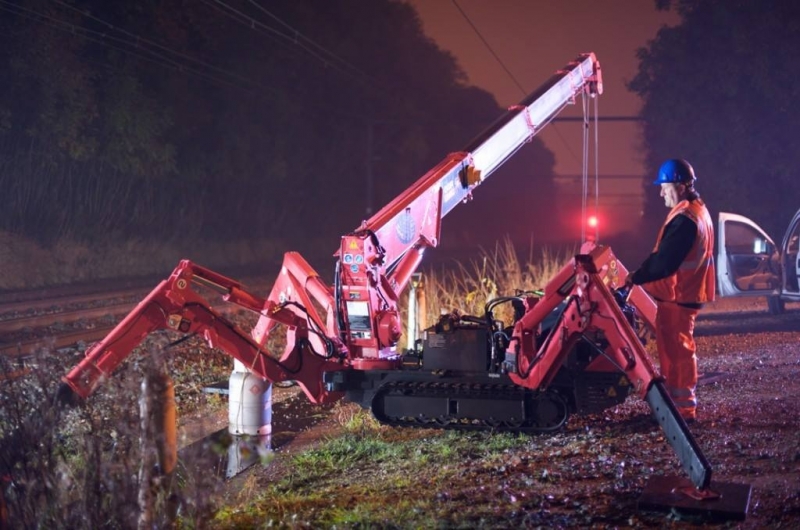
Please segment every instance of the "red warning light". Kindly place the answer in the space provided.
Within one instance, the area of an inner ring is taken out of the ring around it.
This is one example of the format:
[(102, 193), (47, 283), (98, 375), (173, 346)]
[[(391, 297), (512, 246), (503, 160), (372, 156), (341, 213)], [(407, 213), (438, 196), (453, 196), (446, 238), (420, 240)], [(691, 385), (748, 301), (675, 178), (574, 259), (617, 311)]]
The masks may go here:
[(598, 225), (598, 219), (596, 216), (592, 215), (593, 216), (589, 216), (587, 222), (588, 226), (592, 228), (596, 228)]

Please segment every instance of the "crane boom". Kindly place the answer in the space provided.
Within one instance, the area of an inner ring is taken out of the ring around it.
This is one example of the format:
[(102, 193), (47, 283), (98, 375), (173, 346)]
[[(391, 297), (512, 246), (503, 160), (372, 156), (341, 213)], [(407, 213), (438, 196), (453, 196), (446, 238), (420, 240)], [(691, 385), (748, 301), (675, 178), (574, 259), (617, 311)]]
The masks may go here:
[[(550, 433), (563, 427), (572, 412), (591, 412), (617, 405), (632, 392), (647, 400), (695, 487), (710, 499), (711, 468), (674, 405), (640, 341), (640, 324), (653, 331), (656, 312), (652, 299), (638, 286), (630, 296), (631, 305), (617, 297), (627, 272), (608, 247), (589, 244), (547, 284), (542, 298), (527, 296), (502, 297), (487, 303), (483, 317), (445, 314), (405, 356), (395, 350), (401, 335), (398, 298), (422, 259), (424, 249), (438, 245), (441, 220), (580, 94), (592, 97), (602, 93), (600, 68), (595, 55), (587, 52), (565, 66), (519, 104), (511, 108), (461, 151), (453, 152), (353, 232), (341, 237), (333, 286), (329, 286), (297, 252), (288, 252), (267, 299), (248, 292), (237, 282), (185, 260), (104, 339), (90, 348), (84, 360), (66, 375), (60, 396), (88, 396), (130, 353), (148, 333), (158, 329), (201, 335), (210, 346), (221, 348), (261, 378), (273, 382), (294, 379), (314, 404), (345, 398), (370, 408), (377, 419), (387, 424), (467, 429), (484, 428)], [(224, 299), (260, 315), (248, 334), (218, 312), (193, 289), (199, 286), (221, 293)], [(515, 324), (507, 329), (491, 312), (499, 303), (510, 303), (515, 314)]]
[[(555, 72), (547, 81), (518, 104), (512, 107), (462, 150), (450, 154), (355, 231), (341, 238), (334, 286), (327, 286), (310, 265), (297, 252), (287, 252), (279, 274), (250, 334), (251, 340), (237, 333), (237, 352), (258, 375), (274, 381), (287, 377), (287, 370), (258, 370), (256, 361), (267, 350), (270, 335), (276, 327), (291, 321), (282, 358), (286, 362), (297, 359), (298, 372), (313, 371), (312, 379), (319, 375), (319, 365), (301, 360), (316, 352), (328, 371), (352, 368), (359, 370), (400, 368), (401, 360), (395, 348), (402, 334), (397, 300), (421, 261), (424, 249), (438, 245), (441, 219), (458, 204), (471, 196), (472, 191), (545, 126), (557, 114), (581, 93), (593, 97), (603, 92), (600, 66), (594, 53), (584, 53)], [(181, 297), (166, 317), (154, 313), (145, 326), (138, 320), (148, 306), (140, 306), (104, 340), (92, 347), (83, 361), (64, 379), (78, 395), (87, 396), (103, 376), (109, 375), (145, 334), (174, 322), (199, 320), (194, 313), (188, 318), (185, 301)], [(168, 280), (155, 289), (151, 297), (171, 299), (191, 283), (210, 281), (223, 286), (228, 298), (241, 302), (245, 292), (232, 281), (188, 261), (183, 261)], [(324, 387), (310, 382), (304, 388), (311, 401), (320, 402), (332, 399)], [(250, 295), (246, 307), (251, 310), (256, 298)], [(294, 372), (293, 378), (302, 381), (306, 377)], [(213, 331), (203, 331), (211, 338)]]
[(385, 263), (390, 266), (423, 237), (434, 247), (438, 243), (439, 220), (470, 195), (473, 189), (485, 180), (511, 156), (549, 123), (564, 107), (573, 102), (577, 95), (585, 93), (592, 97), (603, 93), (600, 66), (594, 53), (584, 53), (553, 74), (550, 79), (499, 118), (461, 151), (452, 153), (363, 224), (361, 228), (375, 233), (385, 251)]
[(581, 93), (593, 97), (602, 93), (602, 81), (599, 63), (593, 53), (582, 54), (552, 75), (550, 79), (529, 95), (519, 104), (512, 107), (461, 151), (452, 153), (383, 208), (354, 232), (343, 237), (338, 254), (340, 262), (335, 289), (338, 333), (348, 345), (358, 368), (388, 368), (387, 360), (396, 356), (393, 349), (400, 337), (400, 324), (397, 312), (397, 296), (405, 287), (421, 261), (424, 249), (438, 246), (442, 218), (458, 204), (471, 196), (473, 190), (485, 180)]

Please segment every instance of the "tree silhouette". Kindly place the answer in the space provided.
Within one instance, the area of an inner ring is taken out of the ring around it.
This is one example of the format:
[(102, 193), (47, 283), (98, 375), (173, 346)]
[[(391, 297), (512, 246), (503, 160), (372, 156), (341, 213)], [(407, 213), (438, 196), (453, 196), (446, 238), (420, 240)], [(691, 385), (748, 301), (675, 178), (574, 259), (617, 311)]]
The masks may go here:
[[(800, 94), (800, 80), (792, 67), (800, 61), (800, 48), (795, 44), (800, 30), (800, 4), (789, 0), (754, 2), (743, 0), (720, 2), (694, 0), (662, 1), (656, 3), (663, 9), (677, 9), (682, 22), (674, 27), (662, 28), (654, 40), (638, 51), (639, 71), (628, 87), (643, 98), (644, 140), (650, 177), (664, 159), (676, 157), (688, 159), (697, 171), (699, 189), (712, 211), (732, 211), (746, 215), (759, 223), (775, 237), (781, 237), (787, 222), (800, 204), (786, 198), (800, 196), (800, 180), (797, 175), (800, 164), (800, 138), (793, 130), (800, 118), (800, 108), (793, 103)], [(649, 193), (646, 214), (649, 219), (663, 219), (664, 208), (656, 193)]]
[[(504, 112), (489, 93), (466, 85), (466, 77), (455, 59), (424, 35), (418, 15), (409, 4), (396, 0), (360, 0), (279, 2), (150, 0), (132, 3), (91, 0), (24, 0), (0, 3), (0, 64), (9, 80), (0, 87), (0, 181), (12, 205), (0, 213), (0, 228), (52, 240), (65, 233), (88, 240), (112, 236), (117, 240), (133, 237), (285, 240), (302, 253), (310, 247), (330, 257), (340, 236), (356, 228), (367, 215), (367, 200), (375, 212), (451, 152), (457, 151)], [(526, 168), (498, 187), (521, 201), (521, 182), (541, 187), (552, 181), (552, 157), (536, 138)], [(481, 199), (491, 211), (499, 211), (508, 199), (488, 193)], [(43, 156), (25, 157), (32, 150)]]

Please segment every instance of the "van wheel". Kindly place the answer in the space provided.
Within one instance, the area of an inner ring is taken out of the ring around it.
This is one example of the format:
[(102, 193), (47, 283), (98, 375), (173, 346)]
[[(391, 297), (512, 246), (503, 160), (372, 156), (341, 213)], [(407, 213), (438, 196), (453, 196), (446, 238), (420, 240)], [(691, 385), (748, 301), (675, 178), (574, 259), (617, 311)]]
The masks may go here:
[(767, 296), (768, 309), (770, 314), (776, 315), (784, 313), (785, 308), (785, 302), (779, 296), (775, 295)]

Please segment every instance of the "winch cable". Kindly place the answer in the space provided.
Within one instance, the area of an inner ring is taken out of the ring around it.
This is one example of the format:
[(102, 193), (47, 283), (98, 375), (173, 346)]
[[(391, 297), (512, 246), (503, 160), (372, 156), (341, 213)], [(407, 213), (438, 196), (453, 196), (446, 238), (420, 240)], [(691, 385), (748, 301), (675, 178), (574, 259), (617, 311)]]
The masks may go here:
[[(599, 209), (599, 138), (598, 134), (599, 124), (599, 103), (597, 97), (593, 97), (593, 109), (590, 110), (588, 97), (585, 93), (581, 93), (581, 97), (583, 116), (583, 122), (582, 141), (583, 145), (582, 168), (581, 237), (581, 243), (586, 242), (586, 230), (588, 223), (588, 217), (587, 213), (588, 207), (589, 183), (588, 179), (589, 169), (589, 136), (590, 118), (593, 118), (594, 132), (594, 148), (593, 152), (594, 166), (594, 215), (596, 219)], [(599, 240), (599, 223), (594, 224), (594, 242)]]

